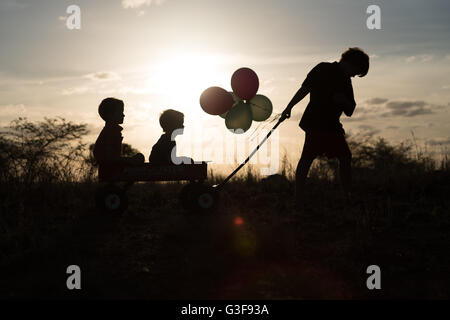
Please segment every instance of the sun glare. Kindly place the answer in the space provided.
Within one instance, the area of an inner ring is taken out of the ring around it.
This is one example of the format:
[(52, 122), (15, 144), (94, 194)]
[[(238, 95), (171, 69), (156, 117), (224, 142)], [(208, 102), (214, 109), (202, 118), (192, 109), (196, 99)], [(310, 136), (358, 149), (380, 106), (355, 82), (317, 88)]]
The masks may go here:
[[(149, 90), (155, 94), (164, 96), (164, 100), (169, 104), (177, 107), (182, 111), (192, 110), (192, 106), (199, 106), (199, 97), (204, 90), (211, 86), (229, 86), (224, 75), (223, 62), (219, 57), (206, 54), (184, 53), (162, 58), (164, 59), (151, 67), (151, 73), (148, 79), (148, 84)], [(198, 108), (199, 113), (201, 108)]]

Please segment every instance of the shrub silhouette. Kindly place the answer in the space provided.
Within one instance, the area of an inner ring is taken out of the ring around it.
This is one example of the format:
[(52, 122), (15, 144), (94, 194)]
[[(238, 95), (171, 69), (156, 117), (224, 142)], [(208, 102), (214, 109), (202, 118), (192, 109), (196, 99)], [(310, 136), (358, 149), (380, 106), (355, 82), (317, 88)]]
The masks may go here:
[(3, 168), (1, 178), (3, 182), (14, 181), (27, 186), (41, 182), (63, 182), (74, 181), (82, 169), (81, 163), (84, 158), (85, 144), (81, 140), (88, 132), (86, 124), (77, 124), (67, 121), (63, 118), (46, 119), (39, 122), (31, 122), (24, 118), (17, 118), (1, 133), (0, 143), (1, 164)]

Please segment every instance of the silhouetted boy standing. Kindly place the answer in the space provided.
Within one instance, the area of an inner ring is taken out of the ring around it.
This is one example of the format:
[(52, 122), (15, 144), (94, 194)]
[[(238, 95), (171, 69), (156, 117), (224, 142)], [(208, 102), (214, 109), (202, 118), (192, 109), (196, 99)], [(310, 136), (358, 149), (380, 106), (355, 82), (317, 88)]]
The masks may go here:
[(302, 203), (303, 190), (307, 175), (313, 160), (318, 156), (337, 157), (339, 161), (341, 182), (347, 199), (351, 194), (351, 152), (345, 139), (345, 132), (339, 119), (343, 111), (348, 118), (352, 115), (356, 106), (350, 77), (357, 75), (362, 77), (367, 74), (369, 67), (369, 56), (359, 48), (350, 48), (342, 54), (339, 62), (322, 62), (315, 66), (308, 74), (302, 85), (283, 112), (282, 117), (289, 118), (293, 107), (309, 93), (310, 101), (304, 112), (299, 125), (305, 132), (305, 140), (303, 150), (296, 171), (296, 200), (298, 204)]

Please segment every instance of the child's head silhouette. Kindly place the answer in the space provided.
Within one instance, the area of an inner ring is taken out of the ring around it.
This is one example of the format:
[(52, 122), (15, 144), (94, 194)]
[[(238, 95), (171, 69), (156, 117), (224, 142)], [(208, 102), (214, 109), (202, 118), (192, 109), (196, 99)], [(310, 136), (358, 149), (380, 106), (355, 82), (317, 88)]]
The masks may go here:
[(344, 52), (342, 53), (340, 61), (341, 64), (344, 68), (346, 72), (349, 76), (353, 76), (357, 75), (361, 77), (365, 76), (368, 72), (369, 68), (369, 56), (361, 49), (357, 47), (349, 48)]
[(168, 110), (163, 111), (160, 116), (159, 121), (162, 128), (165, 133), (171, 133), (175, 130), (184, 128), (184, 114), (178, 111), (172, 109), (168, 109)]
[(110, 97), (104, 99), (100, 104), (98, 110), (100, 117), (106, 122), (111, 122), (119, 124), (123, 123), (124, 117), (123, 110), (124, 112), (124, 101), (114, 98)]

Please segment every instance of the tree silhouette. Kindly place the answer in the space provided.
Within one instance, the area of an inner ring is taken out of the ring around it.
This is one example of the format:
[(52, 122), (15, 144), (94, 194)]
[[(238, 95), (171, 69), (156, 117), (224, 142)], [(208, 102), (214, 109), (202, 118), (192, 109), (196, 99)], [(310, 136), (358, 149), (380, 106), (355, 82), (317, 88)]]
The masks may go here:
[(2, 170), (1, 179), (5, 181), (14, 180), (29, 185), (40, 182), (71, 181), (75, 179), (82, 169), (80, 165), (86, 145), (81, 139), (88, 133), (87, 124), (76, 124), (59, 117), (54, 119), (47, 118), (38, 122), (31, 122), (24, 118), (19, 118), (14, 121), (0, 133), (0, 149)]

